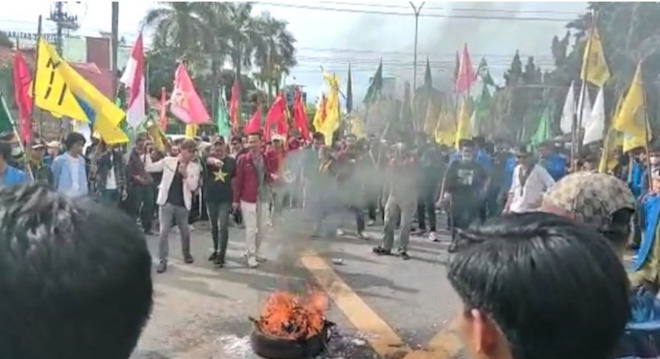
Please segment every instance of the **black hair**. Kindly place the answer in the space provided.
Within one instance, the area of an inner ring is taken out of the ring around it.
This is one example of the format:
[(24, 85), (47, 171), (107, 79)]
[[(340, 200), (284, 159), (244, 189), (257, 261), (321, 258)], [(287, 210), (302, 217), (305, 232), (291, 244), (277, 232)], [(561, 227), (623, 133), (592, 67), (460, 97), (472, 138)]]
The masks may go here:
[(6, 161), (10, 159), (11, 159), (11, 153), (12, 147), (9, 143), (4, 141), (0, 141), (0, 156)]
[(0, 191), (0, 306), (0, 359), (89, 359), (125, 359), (129, 357), (150, 314), (152, 303), (151, 259), (143, 234), (129, 217), (116, 209), (95, 203), (89, 199), (72, 200), (35, 183)]
[(462, 139), (460, 140), (459, 141), (459, 147), (462, 148), (466, 147), (470, 148), (474, 148), (475, 146), (474, 141), (473, 141), (469, 139)]
[(460, 235), (472, 244), (457, 254), (450, 263), (448, 273), (449, 281), (462, 300), (466, 311), (476, 308), (497, 324), (508, 342), (514, 359), (608, 359), (623, 332), (630, 314), (628, 280), (622, 263), (610, 244), (597, 232), (583, 225), (553, 214), (536, 212), (507, 216), (495, 219), (481, 226), (473, 227)]
[(324, 140), (325, 136), (324, 137), (323, 133), (319, 132), (315, 132), (313, 135), (313, 139), (316, 140)]
[(235, 142), (242, 143), (242, 137), (236, 135), (231, 138), (231, 142)]
[(65, 146), (67, 150), (70, 150), (74, 145), (78, 143), (84, 145), (86, 141), (84, 136), (81, 134), (74, 132), (68, 134), (65, 140)]

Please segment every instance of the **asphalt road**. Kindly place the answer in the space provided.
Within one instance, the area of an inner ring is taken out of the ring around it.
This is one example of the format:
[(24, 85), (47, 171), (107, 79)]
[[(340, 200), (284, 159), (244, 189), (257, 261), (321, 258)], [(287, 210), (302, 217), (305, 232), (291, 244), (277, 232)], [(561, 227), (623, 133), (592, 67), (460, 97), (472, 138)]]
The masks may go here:
[[(243, 249), (243, 230), (231, 228), (226, 268), (216, 269), (207, 260), (211, 250), (211, 240), (207, 223), (197, 222), (192, 233), (192, 249), (196, 262), (191, 265), (183, 264), (177, 232), (170, 236), (170, 265), (167, 273), (155, 275), (155, 304), (153, 314), (131, 359), (193, 359), (222, 358), (233, 359), (256, 358), (249, 346), (250, 323), (248, 316), (257, 316), (268, 295), (277, 290), (304, 291), (313, 288), (325, 291), (332, 300), (327, 319), (337, 323), (338, 333), (331, 341), (327, 358), (366, 358), (449, 358), (460, 354), (460, 346), (450, 324), (459, 302), (446, 280), (445, 266), (448, 256), (446, 250), (448, 238), (441, 235), (442, 243), (432, 243), (425, 238), (413, 237), (410, 247), (411, 260), (405, 261), (397, 257), (380, 257), (372, 254), (371, 248), (380, 243), (380, 227), (370, 227), (367, 233), (372, 238), (366, 241), (347, 235), (332, 239), (309, 239), (309, 224), (303, 220), (304, 214), (299, 210), (288, 212), (283, 220), (270, 229), (265, 241), (263, 253), (269, 260), (257, 269), (246, 269), (240, 255)], [(155, 259), (158, 237), (148, 236), (149, 245)], [(354, 224), (347, 218), (343, 221), (349, 233)], [(343, 259), (340, 265), (336, 259)]]

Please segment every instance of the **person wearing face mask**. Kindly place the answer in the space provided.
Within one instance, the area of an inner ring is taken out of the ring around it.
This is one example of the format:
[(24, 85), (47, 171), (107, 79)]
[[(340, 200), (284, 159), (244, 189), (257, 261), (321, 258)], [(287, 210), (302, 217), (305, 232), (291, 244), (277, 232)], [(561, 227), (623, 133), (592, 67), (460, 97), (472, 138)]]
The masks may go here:
[(466, 229), (472, 222), (478, 218), (480, 209), (484, 201), (487, 190), (490, 182), (488, 174), (485, 168), (475, 160), (474, 143), (470, 140), (461, 140), (459, 144), (461, 148), (461, 159), (451, 162), (445, 174), (444, 185), (444, 191), (439, 206), (448, 206), (449, 210), (449, 215), (452, 226), (452, 241), (448, 251), (451, 253), (456, 251), (457, 247), (457, 229)]
[(537, 210), (541, 206), (544, 193), (554, 185), (555, 181), (546, 169), (540, 165), (536, 163), (534, 159), (523, 145), (517, 153), (518, 164), (513, 172), (512, 184), (510, 188), (506, 205), (503, 213), (523, 213)]

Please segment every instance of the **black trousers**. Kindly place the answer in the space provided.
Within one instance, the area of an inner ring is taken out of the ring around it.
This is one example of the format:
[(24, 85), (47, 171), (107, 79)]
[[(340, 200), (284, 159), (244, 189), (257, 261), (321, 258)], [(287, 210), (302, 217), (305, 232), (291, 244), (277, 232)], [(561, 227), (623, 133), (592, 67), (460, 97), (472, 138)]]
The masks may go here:
[(419, 229), (426, 230), (426, 218), (428, 215), (429, 229), (432, 233), (436, 231), (436, 219), (435, 204), (436, 200), (435, 195), (435, 188), (428, 184), (424, 190), (418, 198), (417, 207), (417, 214)]
[(138, 184), (129, 188), (129, 198), (132, 205), (132, 213), (136, 218), (140, 218), (142, 226), (144, 231), (151, 231), (154, 215), (154, 206), (155, 204), (153, 184)]
[(452, 224), (451, 228), (452, 230), (452, 240), (455, 240), (456, 238), (457, 229), (466, 229), (480, 216), (481, 205), (468, 205), (463, 204), (459, 205), (452, 205), (450, 212)]
[(218, 254), (218, 259), (224, 261), (227, 248), (228, 238), (228, 231), (229, 217), (231, 210), (231, 202), (206, 202), (210, 224), (211, 222), (211, 230), (214, 252)]

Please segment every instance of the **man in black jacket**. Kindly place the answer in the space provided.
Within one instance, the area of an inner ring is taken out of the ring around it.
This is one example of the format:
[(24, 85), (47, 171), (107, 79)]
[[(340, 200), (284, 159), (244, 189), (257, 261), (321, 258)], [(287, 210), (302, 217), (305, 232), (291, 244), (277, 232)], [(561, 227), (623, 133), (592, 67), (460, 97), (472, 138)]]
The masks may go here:
[(214, 250), (209, 260), (214, 262), (218, 267), (223, 267), (224, 263), (228, 240), (228, 224), (232, 201), (232, 180), (235, 175), (236, 169), (236, 161), (234, 158), (227, 156), (227, 148), (223, 141), (215, 141), (208, 155), (203, 161), (204, 169), (204, 187), (203, 191), (211, 226)]

